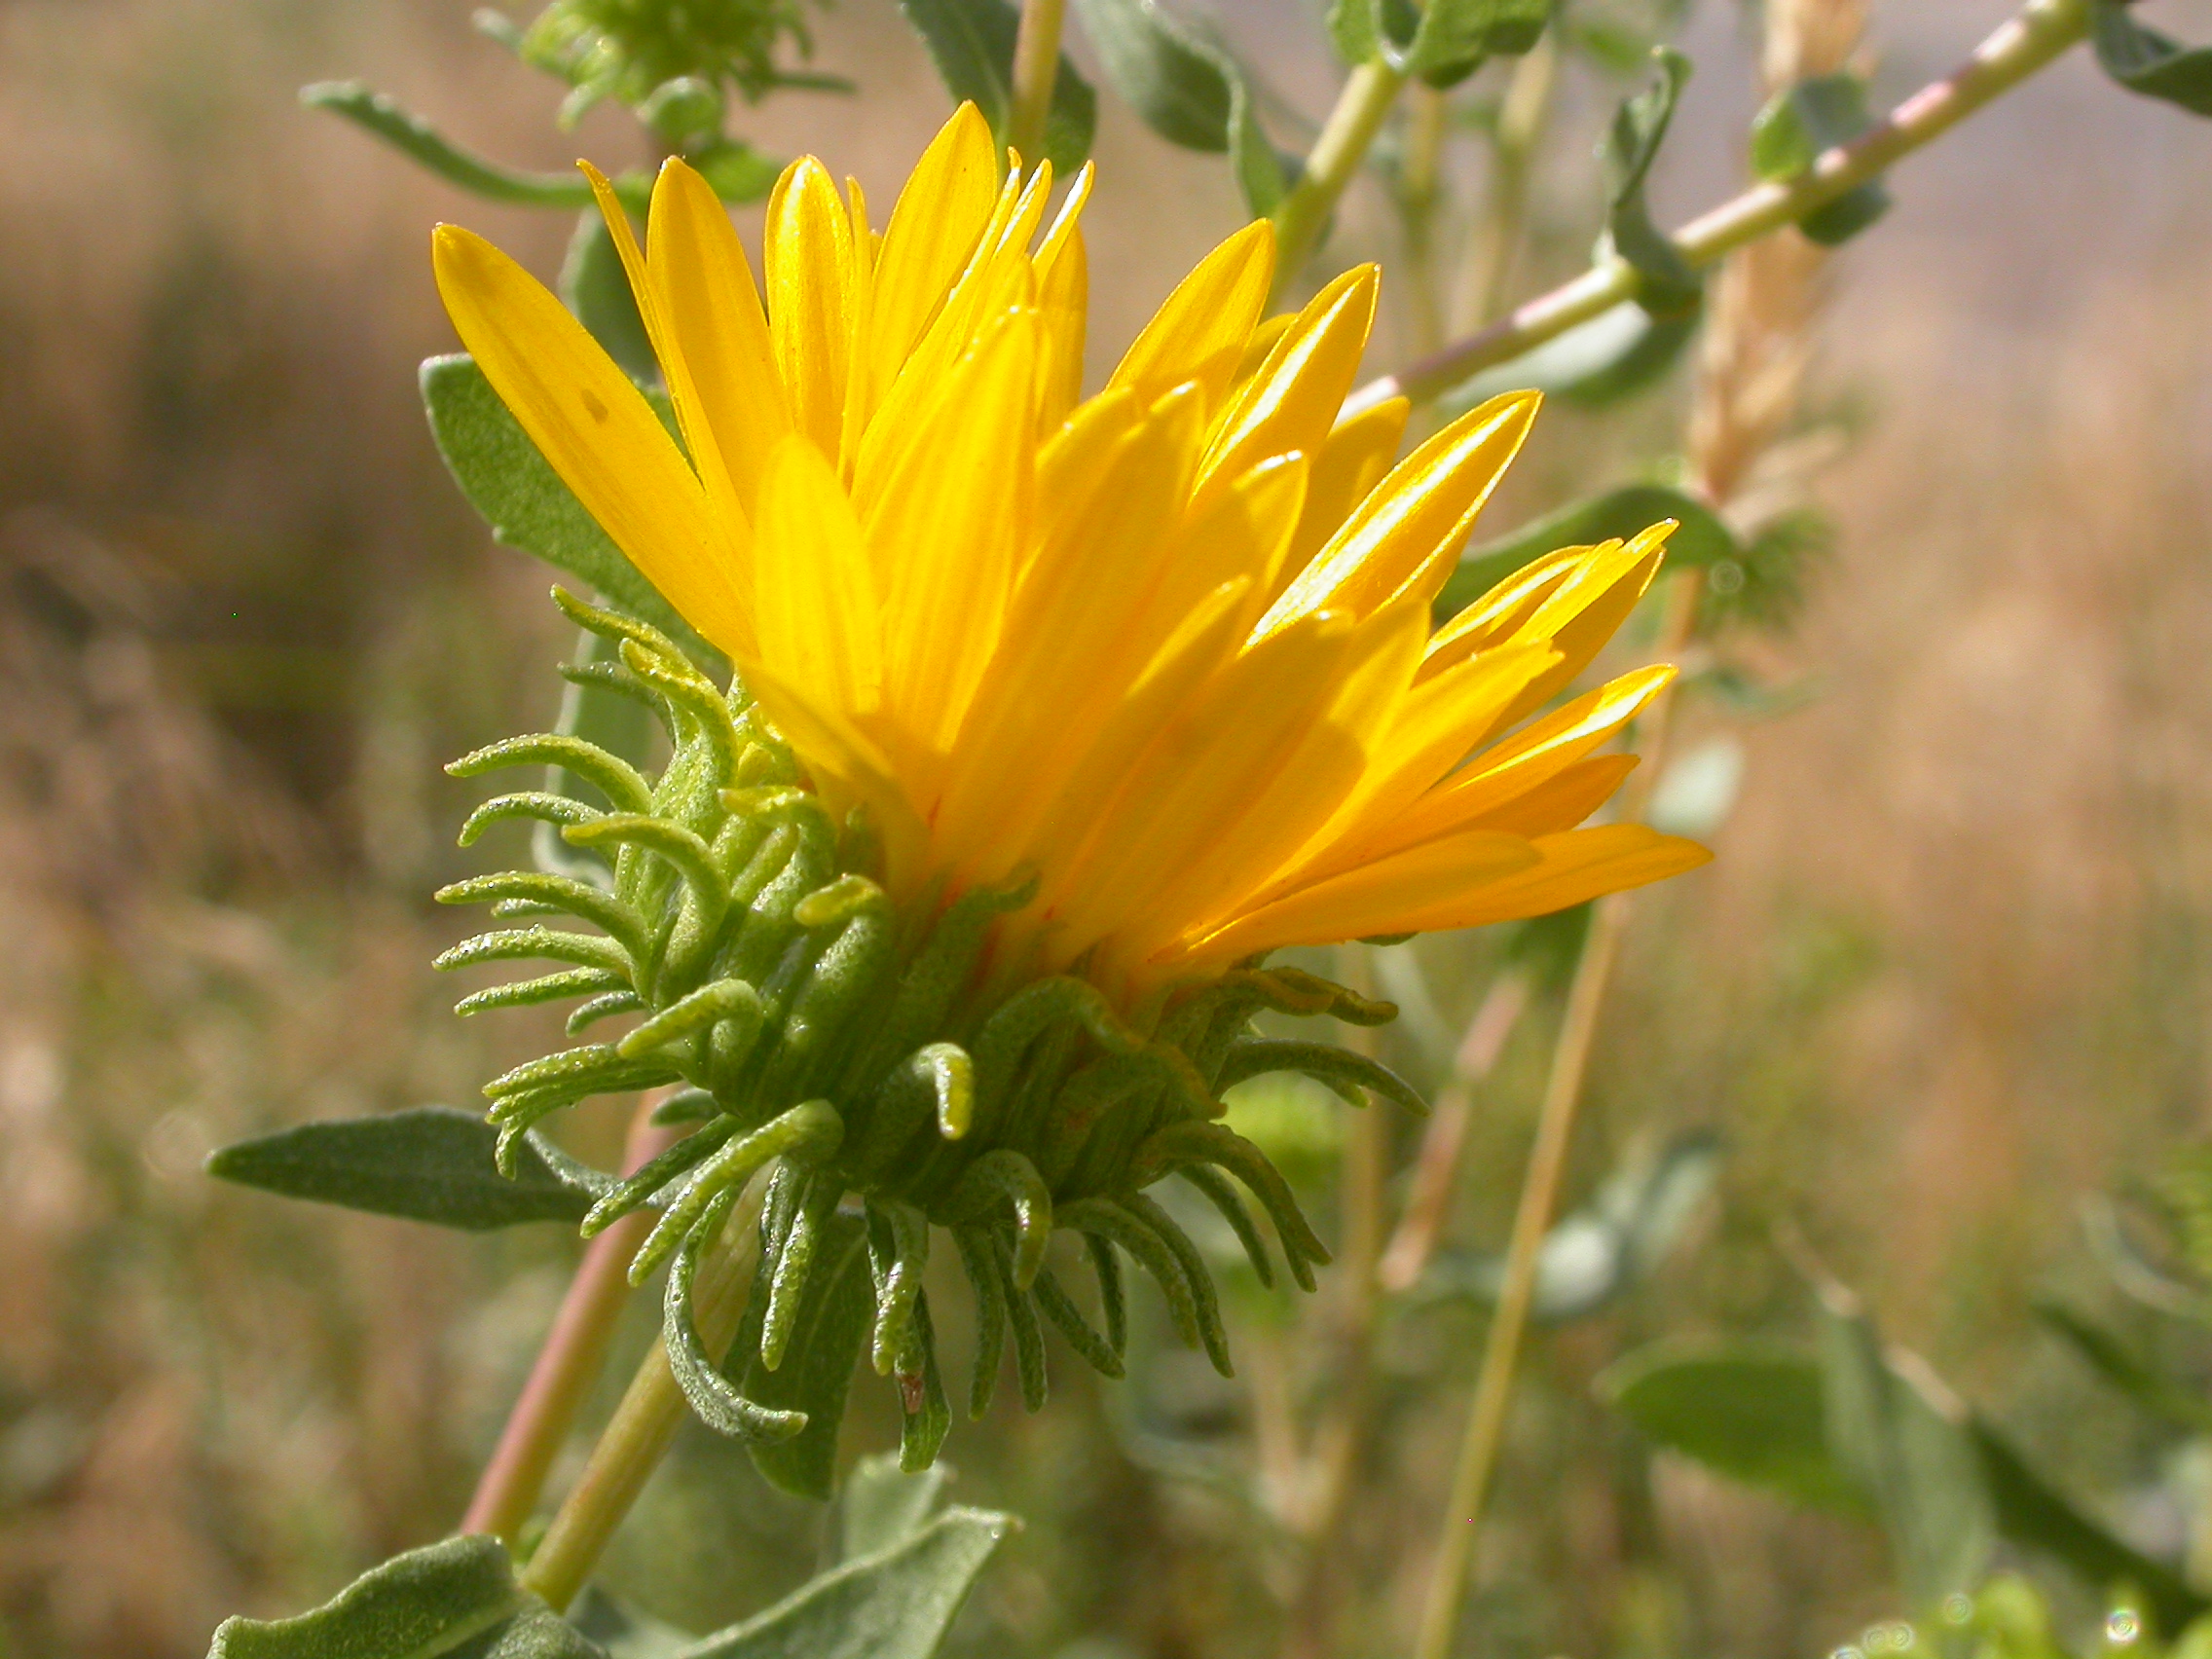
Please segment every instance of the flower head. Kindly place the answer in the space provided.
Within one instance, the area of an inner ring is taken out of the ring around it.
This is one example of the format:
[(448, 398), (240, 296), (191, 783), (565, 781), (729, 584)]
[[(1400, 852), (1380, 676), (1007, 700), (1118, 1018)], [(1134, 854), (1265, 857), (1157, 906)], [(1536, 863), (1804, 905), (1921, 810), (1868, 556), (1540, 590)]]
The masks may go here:
[(1050, 164), (1000, 181), (988, 129), (970, 106), (940, 132), (878, 235), (856, 185), (842, 198), (818, 161), (793, 164), (767, 207), (765, 310), (725, 209), (680, 161), (664, 168), (633, 276), (683, 434), (680, 449), (632, 385), (540, 286), (468, 232), (440, 230), (436, 270), (459, 331), (522, 424), (623, 549), (704, 635), (729, 653), (827, 800), (866, 809), (887, 842), (887, 885), (898, 901), (1036, 873), (1040, 891), (1010, 931), (1024, 966), (1051, 973), (1077, 963), (1120, 999), (1276, 947), (1466, 926), (1544, 912), (1689, 867), (1702, 852), (1629, 825), (1579, 830), (1630, 763), (1594, 753), (1668, 678), (1665, 668), (1632, 674), (1495, 743), (1580, 673), (1653, 577), (1665, 533), (1551, 555), (1432, 632), (1430, 607), (1536, 410), (1534, 394), (1503, 396), (1466, 415), (1390, 468), (1408, 412), (1401, 401), (1339, 422), (1376, 311), (1376, 269), (1346, 272), (1294, 316), (1263, 321), (1272, 235), (1257, 222), (1219, 246), (1167, 300), (1094, 398), (1078, 402), (1085, 341), (1087, 168), (1049, 226)]
[[(681, 161), (662, 169), (642, 251), (602, 182), (602, 197), (663, 372), (681, 439), (551, 294), (478, 237), (442, 227), (435, 271), (460, 335), (525, 431), (626, 555), (739, 672), (726, 698), (636, 623), (571, 608), (623, 644), (627, 673), (672, 723), (679, 754), (657, 785), (571, 750), (506, 746), (465, 764), (570, 756), (610, 792), (610, 814), (557, 807), (571, 841), (621, 849), (610, 896), (493, 877), (448, 896), (554, 903), (612, 936), (486, 935), (449, 960), (549, 953), (580, 966), (530, 985), (648, 1014), (634, 1032), (511, 1072), (490, 1089), (510, 1133), (590, 1090), (689, 1080), (706, 1128), (602, 1204), (609, 1217), (686, 1170), (644, 1261), (678, 1247), (770, 1156), (796, 1169), (770, 1207), (770, 1251), (811, 1260), (811, 1234), (848, 1191), (863, 1195), (880, 1264), (876, 1363), (918, 1377), (929, 1359), (917, 1267), (932, 1221), (951, 1227), (985, 1305), (1044, 1311), (1099, 1364), (1119, 1365), (1042, 1267), (1053, 1222), (1089, 1235), (1110, 1328), (1119, 1331), (1118, 1249), (1142, 1262), (1225, 1368), (1203, 1267), (1143, 1187), (1171, 1169), (1189, 1176), (1267, 1263), (1227, 1169), (1263, 1201), (1295, 1275), (1326, 1257), (1265, 1158), (1220, 1124), (1219, 1090), (1267, 1069), (1296, 1069), (1412, 1100), (1404, 1085), (1363, 1057), (1249, 1035), (1260, 1009), (1378, 1021), (1392, 1011), (1263, 959), (1274, 949), (1530, 917), (1692, 867), (1705, 852), (1632, 824), (1581, 829), (1635, 762), (1600, 751), (1673, 673), (1643, 668), (1554, 708), (1652, 581), (1667, 530), (1540, 558), (1437, 628), (1431, 608), (1536, 410), (1532, 393), (1493, 400), (1392, 462), (1409, 412), (1399, 400), (1340, 420), (1375, 314), (1375, 268), (1345, 273), (1294, 316), (1263, 319), (1274, 249), (1264, 222), (1232, 236), (1181, 282), (1094, 396), (1084, 400), (1087, 167), (1053, 215), (1050, 166), (1005, 176), (980, 115), (964, 106), (932, 143), (879, 233), (860, 189), (803, 159), (785, 172), (766, 208), (763, 296), (722, 204)], [(776, 1357), (795, 1303), (777, 1290), (760, 1343)], [(543, 797), (511, 796), (479, 812), (556, 815)], [(478, 1006), (540, 994), (505, 986)]]

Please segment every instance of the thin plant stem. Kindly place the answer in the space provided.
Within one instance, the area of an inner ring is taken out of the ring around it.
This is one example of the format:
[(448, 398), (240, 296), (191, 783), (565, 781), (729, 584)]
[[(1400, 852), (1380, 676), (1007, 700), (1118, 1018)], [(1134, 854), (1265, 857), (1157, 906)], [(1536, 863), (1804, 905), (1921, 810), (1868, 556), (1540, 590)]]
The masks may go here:
[[(573, 1489), (569, 1493), (524, 1573), (523, 1584), (559, 1611), (572, 1601), (668, 1449), (688, 1409), (670, 1365), (664, 1341), (656, 1341), (633, 1379)], [(701, 1342), (709, 1353), (720, 1353), (733, 1340), (750, 1296), (757, 1262), (760, 1201), (766, 1185), (764, 1173), (751, 1184), (719, 1239), (702, 1253), (693, 1288), (693, 1315)]]
[[(1284, 1659), (1325, 1659), (1335, 1651), (1334, 1629), (1344, 1576), (1341, 1534), (1350, 1514), (1360, 1461), (1366, 1450), (1373, 1396), (1375, 1352), (1381, 1302), (1377, 1272), (1384, 1240), (1388, 1121), (1382, 1105), (1373, 1101), (1351, 1117), (1341, 1172), (1342, 1251), (1338, 1269), (1337, 1368), (1328, 1392), (1333, 1409), (1314, 1434), (1304, 1530), (1304, 1570), (1288, 1612)], [(1373, 994), (1372, 969), (1364, 946), (1346, 945), (1339, 950), (1338, 978), (1362, 995)], [(1343, 1033), (1347, 1047), (1371, 1055), (1378, 1047), (1374, 1030), (1354, 1026)]]
[(1378, 57), (1351, 72), (1307, 160), (1305, 170), (1272, 214), (1278, 239), (1274, 298), (1278, 300), (1311, 255), (1330, 214), (1366, 157), (1406, 78)]
[[(1480, 1519), (1505, 1427), (1515, 1372), (1532, 1305), (1543, 1239), (1551, 1225), (1598, 1025), (1627, 919), (1632, 896), (1620, 892), (1598, 901), (1569, 992), (1509, 1240), (1502, 1284), (1489, 1329), (1414, 1649), (1414, 1659), (1448, 1659), (1471, 1578)], [(1624, 819), (1641, 818), (1651, 783), (1664, 763), (1674, 703), (1663, 692), (1640, 725), (1638, 748), (1643, 757), (1623, 806)], [(1664, 659), (1678, 653), (1691, 638), (1702, 595), (1702, 572), (1686, 570), (1670, 576), (1659, 652)]]
[(1056, 79), (1066, 0), (1025, 0), (1020, 15), (1012, 68), (1012, 100), (1006, 143), (1022, 157), (1025, 166), (1034, 166), (1044, 154), (1046, 130)]
[[(2035, 0), (1992, 33), (1960, 69), (1915, 93), (1858, 139), (1823, 153), (1805, 173), (1790, 181), (1758, 183), (1686, 225), (1673, 239), (1693, 269), (1711, 265), (1735, 248), (1780, 230), (1883, 172), (2044, 68), (2084, 38), (2090, 21), (2089, 0)], [(1435, 399), (1485, 368), (1506, 362), (1637, 296), (1641, 278), (1627, 261), (1611, 257), (1548, 293), (1524, 304), (1498, 321), (1394, 375), (1383, 376), (1355, 391), (1344, 407), (1347, 417), (1400, 394), (1419, 405)]]
[(1492, 179), (1483, 211), (1470, 229), (1461, 292), (1462, 306), (1455, 321), (1463, 328), (1489, 323), (1501, 307), (1526, 228), (1533, 161), (1550, 110), (1557, 79), (1558, 50), (1549, 31), (1516, 64), (1499, 107), (1493, 144)]
[(1477, 1088), (1489, 1075), (1529, 1003), (1530, 985), (1526, 974), (1511, 970), (1496, 977), (1465, 1030), (1456, 1053), (1452, 1077), (1436, 1095), (1416, 1159), (1409, 1197), (1379, 1267), (1379, 1283), (1389, 1293), (1403, 1293), (1416, 1283), (1433, 1255), (1459, 1186), (1460, 1168)]
[[(480, 1478), (461, 1526), (462, 1534), (493, 1534), (512, 1544), (537, 1505), (548, 1473), (602, 1369), (609, 1342), (629, 1298), (628, 1263), (651, 1225), (651, 1212), (640, 1210), (609, 1227), (588, 1245), (546, 1339)], [(653, 1124), (650, 1115), (663, 1094), (655, 1092), (643, 1099), (628, 1131), (623, 1171), (632, 1172), (674, 1142), (678, 1131)]]
[(1450, 115), (1446, 93), (1436, 89), (1417, 83), (1410, 94), (1404, 160), (1400, 169), (1397, 193), (1404, 240), (1404, 269), (1409, 296), (1410, 331), (1417, 352), (1424, 355), (1440, 348), (1445, 338), (1444, 307), (1435, 261), (1436, 221), (1441, 201), (1441, 160)]

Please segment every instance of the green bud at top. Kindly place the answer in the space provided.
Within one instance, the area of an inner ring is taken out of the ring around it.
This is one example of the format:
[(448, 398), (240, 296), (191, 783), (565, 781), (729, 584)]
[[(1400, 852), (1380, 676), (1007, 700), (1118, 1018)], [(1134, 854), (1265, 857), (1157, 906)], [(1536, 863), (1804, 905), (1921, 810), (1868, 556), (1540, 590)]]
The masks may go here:
[(554, 0), (514, 41), (524, 59), (567, 82), (573, 90), (563, 111), (564, 122), (571, 122), (598, 101), (610, 97), (641, 113), (659, 137), (680, 149), (719, 135), (721, 95), (730, 88), (752, 102), (790, 79), (777, 58), (788, 42), (802, 57), (812, 50), (799, 0)]

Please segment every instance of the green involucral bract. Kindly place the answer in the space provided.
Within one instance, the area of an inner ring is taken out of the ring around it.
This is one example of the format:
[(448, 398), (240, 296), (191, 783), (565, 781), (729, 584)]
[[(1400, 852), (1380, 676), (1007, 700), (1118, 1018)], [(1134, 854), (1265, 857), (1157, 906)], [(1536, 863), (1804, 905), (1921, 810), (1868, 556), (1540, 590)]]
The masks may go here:
[[(1231, 1366), (1212, 1279), (1194, 1242), (1144, 1188), (1178, 1173), (1225, 1217), (1267, 1283), (1270, 1255), (1243, 1194), (1267, 1213), (1293, 1278), (1309, 1289), (1327, 1253), (1268, 1158), (1222, 1123), (1221, 1089), (1263, 1071), (1304, 1071), (1355, 1097), (1362, 1088), (1418, 1105), (1408, 1087), (1371, 1060), (1315, 1043), (1255, 1041), (1248, 1026), (1262, 1011), (1381, 1024), (1396, 1012), (1300, 970), (1250, 965), (1167, 996), (1141, 1030), (1094, 985), (1070, 974), (989, 989), (993, 923), (1028, 903), (1034, 882), (970, 890), (898, 907), (879, 884), (879, 849), (865, 821), (835, 822), (742, 685), (722, 692), (654, 628), (555, 593), (571, 618), (619, 645), (620, 669), (605, 681), (647, 705), (669, 731), (673, 756), (656, 779), (572, 736), (513, 738), (453, 763), (457, 776), (555, 762), (595, 787), (605, 808), (527, 791), (491, 799), (469, 816), (463, 842), (500, 818), (540, 818), (608, 863), (605, 884), (535, 871), (472, 878), (439, 894), (528, 924), (482, 934), (445, 952), (439, 967), (537, 958), (564, 965), (549, 976), (464, 998), (459, 1012), (579, 998), (571, 1033), (616, 1014), (643, 1015), (627, 1032), (521, 1064), (486, 1086), (503, 1161), (519, 1154), (528, 1127), (589, 1095), (686, 1085), (660, 1116), (695, 1126), (669, 1151), (605, 1191), (582, 1223), (587, 1235), (643, 1207), (660, 1212), (631, 1270), (634, 1281), (672, 1258), (680, 1284), (749, 1179), (770, 1167), (749, 1355), (701, 1356), (686, 1316), (671, 1321), (679, 1375), (705, 1419), (743, 1437), (772, 1442), (802, 1431), (805, 1414), (744, 1402), (728, 1376), (790, 1366), (822, 1323), (800, 1316), (833, 1221), (864, 1228), (873, 1311), (863, 1352), (902, 1392), (909, 1465), (927, 1465), (947, 1422), (922, 1278), (935, 1232), (947, 1231), (977, 1300), (978, 1348), (969, 1403), (980, 1416), (1010, 1335), (1030, 1409), (1046, 1396), (1040, 1316), (1099, 1371), (1118, 1376), (1126, 1340), (1121, 1255), (1158, 1281), (1179, 1331), (1226, 1375)], [(1046, 1264), (1054, 1228), (1081, 1235), (1099, 1289), (1096, 1326)], [(576, 918), (596, 932), (547, 925), (550, 914)]]

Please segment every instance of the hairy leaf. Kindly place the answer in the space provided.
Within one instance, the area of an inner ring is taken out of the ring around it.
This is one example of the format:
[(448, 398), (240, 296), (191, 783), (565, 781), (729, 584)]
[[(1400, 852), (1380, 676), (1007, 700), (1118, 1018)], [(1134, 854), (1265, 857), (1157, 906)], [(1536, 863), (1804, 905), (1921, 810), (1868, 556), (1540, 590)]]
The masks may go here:
[(421, 369), (421, 386), (434, 440), (457, 483), (499, 539), (575, 575), (614, 604), (674, 637), (712, 675), (727, 670), (722, 656), (698, 637), (618, 549), (551, 468), (494, 391), (471, 357), (458, 354), (427, 359)]
[(705, 1639), (683, 1651), (680, 1659), (929, 1659), (937, 1650), (976, 1577), (1015, 1522), (1004, 1514), (955, 1507), (888, 1549), (850, 1562), (811, 1581), (782, 1603), (743, 1624)]
[(1997, 1535), (1996, 1515), (1973, 1438), (1963, 1415), (1932, 1393), (1923, 1379), (1905, 1377), (1884, 1351), (1871, 1321), (1837, 1298), (1824, 1298), (1819, 1333), (1826, 1436), (1836, 1466), (1871, 1497), (1888, 1532), (1905, 1587), (1916, 1602), (1932, 1605), (1947, 1595), (1972, 1589), (1984, 1571)]
[(291, 1619), (264, 1622), (233, 1617), (217, 1627), (208, 1659), (606, 1659), (605, 1651), (515, 1583), (509, 1552), (497, 1538), (470, 1535), (406, 1553), (371, 1570), (320, 1608)]
[[(1008, 0), (901, 0), (901, 11), (920, 36), (941, 79), (955, 99), (974, 101), (1003, 143), (1013, 107), (1012, 74), (1019, 16)], [(1064, 53), (1060, 56), (1046, 127), (1045, 149), (1057, 173), (1064, 175), (1079, 167), (1088, 155), (1095, 129), (1095, 94)]]
[(579, 1223), (594, 1199), (591, 1191), (564, 1175), (565, 1157), (555, 1161), (535, 1134), (526, 1135), (516, 1150), (513, 1179), (500, 1176), (494, 1158), (499, 1131), (478, 1115), (441, 1106), (427, 1106), (358, 1119), (313, 1122), (222, 1148), (207, 1159), (206, 1172), (221, 1179), (288, 1197), (470, 1231), (483, 1231), (541, 1220)]
[(841, 1556), (847, 1560), (872, 1555), (898, 1545), (919, 1530), (936, 1511), (952, 1471), (941, 1461), (911, 1475), (901, 1470), (897, 1454), (878, 1454), (861, 1458), (848, 1474), (841, 1496)]
[(2212, 117), (2212, 47), (2187, 48), (2161, 32), (2135, 20), (2125, 0), (2092, 0), (2092, 35), (2098, 63), (2115, 82), (2135, 92), (2167, 101), (2201, 117)]
[[(1878, 1353), (1862, 1318), (1830, 1310), (1825, 1314), (1824, 1358), (1762, 1345), (1728, 1344), (1691, 1348), (1663, 1344), (1625, 1358), (1599, 1379), (1598, 1388), (1652, 1439), (1719, 1472), (1809, 1507), (1882, 1518), (1908, 1579), (1959, 1576), (1986, 1550), (1991, 1530), (2011, 1543), (2055, 1557), (2099, 1592), (2130, 1584), (2146, 1599), (2161, 1630), (2179, 1631), (2209, 1606), (2168, 1567), (2119, 1540), (2045, 1482), (1997, 1429), (1971, 1411), (1955, 1420), (1929, 1402), (1924, 1386), (1898, 1371), (1900, 1356)], [(1891, 1484), (1888, 1502), (1862, 1485), (1855, 1465)], [(1920, 1506), (1917, 1513), (1900, 1513), (1899, 1501)], [(1842, 1395), (1844, 1423), (1832, 1420)], [(1925, 1551), (1915, 1567), (1908, 1551)]]

